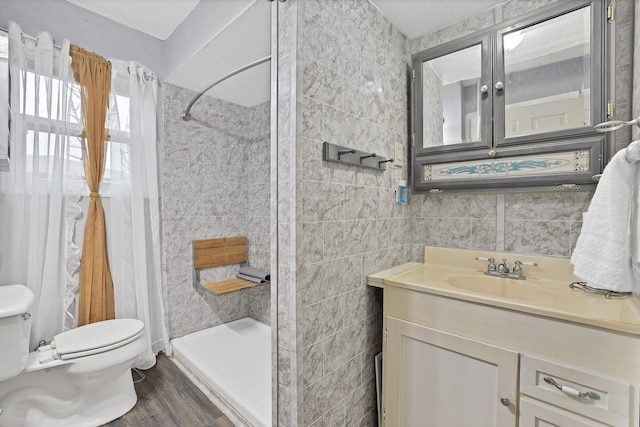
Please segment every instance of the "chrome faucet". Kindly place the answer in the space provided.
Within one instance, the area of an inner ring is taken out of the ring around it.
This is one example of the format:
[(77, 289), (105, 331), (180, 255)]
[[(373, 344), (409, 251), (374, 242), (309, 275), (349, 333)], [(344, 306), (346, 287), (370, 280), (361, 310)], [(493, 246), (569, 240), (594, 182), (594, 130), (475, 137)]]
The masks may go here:
[(498, 265), (497, 270), (498, 273), (503, 274), (507, 274), (509, 273), (509, 269), (507, 265), (507, 259), (503, 259), (502, 263)]
[(496, 277), (509, 278), (519, 280), (526, 280), (526, 277), (523, 273), (523, 265), (536, 266), (539, 264), (533, 262), (524, 262), (516, 260), (513, 268), (510, 272), (507, 259), (502, 259), (502, 263), (496, 266), (495, 262), (495, 258), (476, 257), (476, 260), (481, 261), (488, 261), (487, 271), (483, 274)]

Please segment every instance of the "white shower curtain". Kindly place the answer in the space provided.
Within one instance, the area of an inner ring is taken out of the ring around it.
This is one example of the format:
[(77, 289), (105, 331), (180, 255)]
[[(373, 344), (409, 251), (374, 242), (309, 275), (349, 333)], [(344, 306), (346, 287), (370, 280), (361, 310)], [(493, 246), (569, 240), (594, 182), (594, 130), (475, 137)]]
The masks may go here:
[[(11, 173), (0, 173), (0, 285), (21, 283), (33, 290), (36, 300), (31, 313), (33, 317), (31, 347), (41, 340), (50, 340), (58, 333), (76, 326), (77, 310), (78, 270), (81, 251), (73, 237), (82, 233), (82, 212), (86, 205), (88, 190), (83, 174), (81, 145), (78, 137), (82, 131), (80, 96), (70, 68), (69, 41), (63, 41), (60, 49), (54, 48), (51, 36), (45, 32), (37, 36), (37, 43), (24, 36), (18, 24), (10, 23), (11, 116)], [(101, 190), (107, 221), (107, 244), (113, 280), (116, 318), (138, 318), (144, 322), (147, 348), (136, 362), (136, 367), (147, 369), (155, 364), (155, 353), (168, 347), (168, 335), (165, 327), (161, 286), (159, 198), (157, 162), (157, 79), (137, 63), (112, 59), (112, 90), (109, 115), (106, 126), (109, 130), (107, 165)]]
[(66, 206), (70, 191), (69, 178), (74, 173), (74, 163), (80, 165), (72, 150), (68, 136), (73, 124), (69, 122), (69, 108), (71, 97), (69, 41), (63, 40), (61, 49), (54, 48), (51, 36), (47, 33), (38, 34), (37, 42), (23, 37), (18, 25), (11, 23), (9, 29), (11, 92), (11, 160), (10, 173), (0, 173), (0, 285), (18, 283), (28, 286), (36, 296), (34, 305), (30, 311), (33, 321), (31, 340), (32, 346), (42, 339), (49, 340), (63, 329), (65, 314), (65, 288), (68, 259), (71, 276), (79, 254), (71, 248), (66, 249), (66, 230), (73, 227), (78, 212), (70, 210)]
[[(124, 133), (127, 144), (111, 144), (110, 160), (111, 165), (109, 213), (107, 220), (107, 237), (110, 263), (113, 280), (116, 317), (138, 318), (144, 322), (147, 350), (137, 359), (136, 368), (147, 369), (154, 365), (156, 352), (167, 349), (168, 336), (164, 322), (163, 302), (161, 281), (160, 216), (157, 161), (157, 107), (158, 85), (154, 74), (135, 62), (110, 59), (112, 66), (112, 99), (110, 109), (111, 129), (118, 129)], [(115, 139), (118, 131), (112, 131)]]

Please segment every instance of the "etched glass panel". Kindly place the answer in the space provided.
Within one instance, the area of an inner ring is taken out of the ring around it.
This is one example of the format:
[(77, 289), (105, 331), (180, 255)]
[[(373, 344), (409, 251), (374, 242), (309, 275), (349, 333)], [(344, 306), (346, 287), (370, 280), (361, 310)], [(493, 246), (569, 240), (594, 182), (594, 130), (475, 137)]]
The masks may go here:
[(508, 176), (513, 177), (543, 175), (562, 173), (576, 173), (588, 171), (590, 166), (590, 150), (580, 150), (540, 155), (523, 156), (492, 160), (482, 160), (463, 162), (458, 162), (424, 165), (422, 173), (422, 183), (427, 183), (433, 181), (445, 181), (464, 180), (482, 178), (494, 178), (500, 176)]

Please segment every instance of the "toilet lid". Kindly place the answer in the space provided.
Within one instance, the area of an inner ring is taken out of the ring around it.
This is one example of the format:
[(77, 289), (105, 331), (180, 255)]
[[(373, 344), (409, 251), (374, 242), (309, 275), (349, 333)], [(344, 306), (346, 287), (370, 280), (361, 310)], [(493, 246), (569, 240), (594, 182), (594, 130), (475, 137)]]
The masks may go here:
[(55, 336), (52, 345), (61, 359), (66, 359), (93, 354), (119, 347), (127, 343), (132, 341), (142, 334), (144, 327), (144, 323), (137, 319), (113, 319), (85, 325), (62, 333)]

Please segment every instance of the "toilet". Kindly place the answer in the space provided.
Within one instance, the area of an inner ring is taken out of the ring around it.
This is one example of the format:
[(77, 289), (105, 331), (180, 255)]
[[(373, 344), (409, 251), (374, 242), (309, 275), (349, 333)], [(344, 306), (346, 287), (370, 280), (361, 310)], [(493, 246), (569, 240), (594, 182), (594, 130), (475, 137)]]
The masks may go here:
[(0, 285), (0, 427), (99, 426), (120, 417), (134, 406), (137, 400), (131, 370), (136, 359), (146, 346), (143, 335), (144, 323), (136, 319), (114, 319), (86, 325), (56, 335), (51, 343), (29, 353), (29, 342), (31, 323), (30, 309), (34, 300), (33, 291), (22, 285)]

